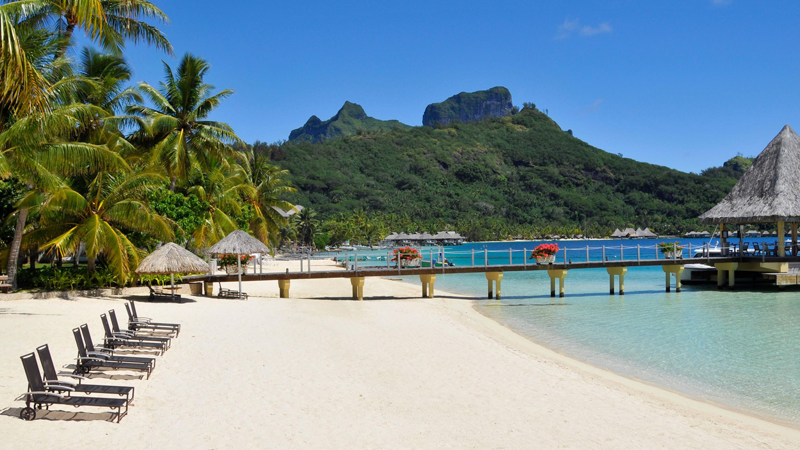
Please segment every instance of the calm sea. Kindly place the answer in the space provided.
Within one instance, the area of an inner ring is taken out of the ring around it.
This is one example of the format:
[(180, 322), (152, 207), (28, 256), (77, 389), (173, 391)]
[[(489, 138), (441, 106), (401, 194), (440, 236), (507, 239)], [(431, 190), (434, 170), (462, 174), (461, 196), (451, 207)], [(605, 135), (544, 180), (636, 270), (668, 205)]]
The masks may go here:
[[(665, 293), (665, 275), (660, 267), (630, 267), (625, 280), (626, 296), (608, 295), (608, 275), (604, 269), (571, 270), (566, 279), (566, 298), (550, 298), (547, 272), (508, 272), (502, 282), (502, 301), (486, 300), (487, 284), (484, 274), (438, 275), (436, 289), (474, 296), (481, 312), (535, 341), (564, 354), (614, 372), (759, 415), (800, 424), (800, 289), (780, 291), (776, 288), (742, 289), (734, 291), (717, 291), (715, 286), (685, 286), (682, 293)], [(446, 248), (446, 257), (459, 265), (471, 265), (474, 251), (476, 264), (484, 264), (484, 250), (492, 263), (508, 262), (510, 248), (514, 263), (521, 263), (522, 249), (531, 250), (537, 244), (530, 242), (478, 243)], [(619, 259), (619, 245), (625, 245), (623, 259), (654, 256), (653, 244), (663, 240), (629, 241), (560, 241), (561, 247), (568, 247), (568, 259), (585, 260), (586, 248), (607, 245), (606, 258)], [(601, 250), (590, 248), (590, 259), (601, 259)], [(697, 248), (706, 240), (681, 240)], [(746, 239), (747, 242), (776, 241), (768, 239)], [(417, 277), (408, 277), (408, 282), (419, 283)], [(431, 249), (421, 251), (427, 260)], [(637, 244), (651, 249), (635, 249)]]

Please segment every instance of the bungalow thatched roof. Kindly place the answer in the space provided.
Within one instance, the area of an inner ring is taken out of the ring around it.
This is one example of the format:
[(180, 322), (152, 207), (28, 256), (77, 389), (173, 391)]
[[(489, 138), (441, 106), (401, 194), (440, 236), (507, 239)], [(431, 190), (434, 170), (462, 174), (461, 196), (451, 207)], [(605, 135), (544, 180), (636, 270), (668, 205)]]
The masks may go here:
[(269, 248), (263, 243), (241, 230), (236, 230), (218, 242), (208, 249), (208, 254), (238, 254), (269, 253)]
[(162, 274), (185, 273), (205, 273), (210, 271), (209, 265), (203, 260), (191, 252), (176, 244), (172, 243), (166, 243), (158, 249), (153, 252), (142, 260), (136, 270), (136, 273), (143, 274)]
[(625, 236), (623, 232), (617, 228), (611, 235), (611, 237), (623, 237)]
[(789, 222), (800, 222), (800, 138), (787, 124), (755, 160), (726, 197), (717, 205), (699, 217), (703, 223), (751, 223), (784, 221)]
[(648, 238), (657, 237), (657, 235), (650, 230), (649, 227), (648, 227), (643, 230), (639, 231), (637, 231), (637, 235), (641, 237), (644, 237)]

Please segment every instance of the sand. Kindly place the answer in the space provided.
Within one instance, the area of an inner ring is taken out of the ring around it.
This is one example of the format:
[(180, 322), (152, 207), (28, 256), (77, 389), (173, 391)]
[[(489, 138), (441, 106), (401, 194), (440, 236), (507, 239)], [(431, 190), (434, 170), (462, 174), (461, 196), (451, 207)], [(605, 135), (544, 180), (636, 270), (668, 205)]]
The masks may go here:
[(111, 422), (109, 412), (95, 408), (67, 409), (47, 413), (31, 423), (16, 418), (23, 403), (15, 400), (27, 387), (19, 356), (48, 342), (57, 365), (70, 364), (76, 352), (70, 329), (87, 321), (95, 336), (101, 333), (99, 314), (113, 308), (124, 315), (123, 297), (0, 301), (0, 448), (80, 448), (109, 447), (218, 449), (237, 448), (338, 448), (613, 449), (793, 449), (800, 448), (799, 431), (690, 399), (577, 362), (539, 346), (474, 311), (471, 300), (439, 291), (436, 299), (419, 299), (420, 287), (387, 279), (366, 279), (364, 302), (348, 300), (351, 287), (347, 280), (306, 280), (292, 283), (290, 299), (277, 299), (277, 283), (244, 283), (252, 297), (247, 301), (198, 297), (184, 304), (139, 303), (139, 313), (163, 321), (181, 322), (184, 330), (147, 381), (121, 371), (95, 375), (92, 381), (133, 385), (137, 390), (135, 403), (119, 425)]

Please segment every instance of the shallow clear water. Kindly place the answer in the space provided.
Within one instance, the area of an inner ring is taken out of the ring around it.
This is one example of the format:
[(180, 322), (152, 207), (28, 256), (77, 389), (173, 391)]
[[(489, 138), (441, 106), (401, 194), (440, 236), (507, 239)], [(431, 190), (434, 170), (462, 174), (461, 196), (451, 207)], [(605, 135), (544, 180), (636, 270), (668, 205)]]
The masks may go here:
[[(507, 272), (502, 280), (502, 301), (482, 300), (477, 307), (480, 311), (539, 343), (565, 354), (612, 371), (746, 411), (800, 424), (800, 291), (769, 288), (717, 292), (715, 287), (684, 286), (682, 293), (664, 293), (665, 275), (660, 267), (630, 267), (625, 278), (626, 296), (608, 295), (608, 275), (604, 269), (571, 270), (566, 279), (566, 299), (550, 298), (547, 272)], [(436, 289), (486, 299), (487, 283), (484, 274), (437, 275)], [(502, 250), (506, 262), (508, 247), (533, 249), (533, 243), (497, 243), (493, 244), (471, 244), (447, 250), (467, 253), (451, 258), (468, 266), (472, 248), (477, 248), (481, 264), (483, 246)], [(585, 247), (587, 242), (568, 242), (560, 245), (574, 248)], [(655, 244), (653, 240), (640, 242), (642, 246)], [(419, 283), (418, 277), (408, 277), (409, 282)], [(609, 243), (619, 247), (620, 240)]]

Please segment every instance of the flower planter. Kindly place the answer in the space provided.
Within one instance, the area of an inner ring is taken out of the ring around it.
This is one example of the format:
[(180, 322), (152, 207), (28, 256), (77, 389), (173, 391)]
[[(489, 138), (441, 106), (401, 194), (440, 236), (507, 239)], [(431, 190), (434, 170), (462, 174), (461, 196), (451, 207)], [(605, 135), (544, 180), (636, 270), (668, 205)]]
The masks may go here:
[(417, 258), (419, 259), (401, 259), (400, 262), (400, 267), (403, 268), (417, 268), (421, 266), (421, 259)]
[(678, 250), (677, 252), (669, 251), (663, 253), (666, 259), (674, 259), (672, 258), (678, 259), (682, 258), (682, 250)]
[(541, 265), (544, 264), (551, 264), (555, 262), (555, 255), (549, 255), (551, 256), (540, 257), (536, 257), (536, 262)]
[[(224, 269), (227, 274), (236, 274), (238, 273), (238, 269), (237, 265), (228, 265), (224, 267)], [(242, 264), (241, 266), (242, 272), (243, 274), (247, 273), (247, 268), (248, 270), (249, 263), (247, 264)]]

